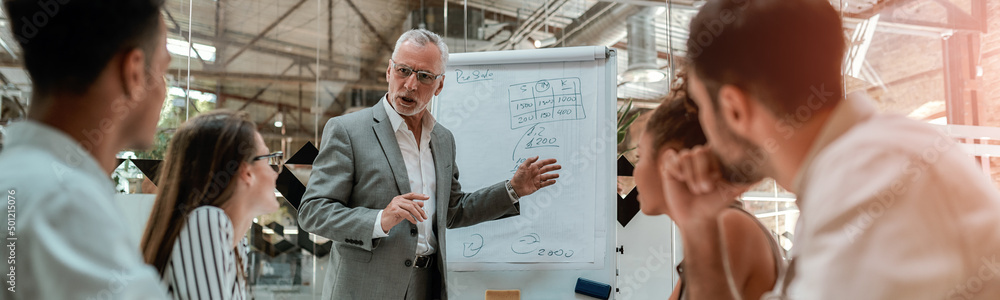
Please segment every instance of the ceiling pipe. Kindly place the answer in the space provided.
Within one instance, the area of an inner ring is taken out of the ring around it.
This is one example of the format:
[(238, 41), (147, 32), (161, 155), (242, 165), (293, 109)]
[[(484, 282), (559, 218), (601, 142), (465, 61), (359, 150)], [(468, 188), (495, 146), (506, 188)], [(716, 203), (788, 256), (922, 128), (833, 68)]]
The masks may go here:
[(656, 82), (661, 81), (666, 78), (667, 74), (659, 68), (657, 62), (658, 54), (657, 50), (655, 21), (656, 17), (662, 12), (663, 7), (648, 7), (641, 10), (627, 19), (628, 68), (621, 76), (621, 82)]
[(549, 20), (553, 15), (557, 13), (560, 8), (568, 2), (568, 0), (554, 0), (551, 2), (546, 2), (532, 13), (528, 20), (515, 30), (510, 38), (500, 43), (497, 49), (502, 49), (519, 43), (529, 36), (529, 34), (537, 30)]
[(642, 10), (642, 7), (623, 3), (603, 2), (598, 2), (570, 24), (560, 33), (556, 33), (556, 42), (551, 46), (583, 46), (587, 45), (598, 46), (610, 46), (626, 37), (626, 19)]

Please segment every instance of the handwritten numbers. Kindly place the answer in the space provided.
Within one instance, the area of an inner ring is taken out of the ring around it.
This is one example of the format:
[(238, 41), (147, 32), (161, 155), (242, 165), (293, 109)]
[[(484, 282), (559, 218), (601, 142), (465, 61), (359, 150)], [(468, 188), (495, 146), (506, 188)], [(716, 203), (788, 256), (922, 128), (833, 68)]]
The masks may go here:
[(540, 248), (542, 241), (540, 236), (536, 233), (530, 233), (532, 234), (525, 235), (518, 238), (512, 243), (511, 248), (512, 252), (518, 254), (528, 254), (535, 253), (539, 256), (550, 257), (560, 257), (571, 258), (575, 253), (575, 251), (562, 249), (548, 249)]
[(557, 147), (559, 146), (554, 144), (556, 144), (557, 140), (556, 138), (535, 138), (530, 140), (526, 143), (525, 148), (527, 149), (539, 147)]
[(556, 250), (539, 249), (538, 252), (538, 256), (559, 257), (564, 257), (568, 258), (572, 257), (575, 252), (571, 250), (558, 249)]
[(510, 103), (511, 129), (516, 129), (535, 124), (579, 120), (586, 118), (582, 96), (582, 92), (579, 86), (580, 78), (558, 78), (556, 79), (545, 79), (532, 82), (527, 82), (510, 85), (508, 89), (508, 95)]
[(532, 126), (528, 131), (525, 136), (542, 136), (542, 134), (547, 129), (544, 127)]

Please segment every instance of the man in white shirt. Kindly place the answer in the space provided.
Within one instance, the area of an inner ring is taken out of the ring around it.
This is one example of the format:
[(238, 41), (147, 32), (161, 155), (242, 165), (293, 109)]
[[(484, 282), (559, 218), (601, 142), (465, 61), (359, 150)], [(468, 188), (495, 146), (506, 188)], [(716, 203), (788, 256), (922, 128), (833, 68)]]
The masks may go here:
[(718, 230), (719, 212), (729, 202), (719, 196), (728, 182), (751, 182), (767, 176), (796, 194), (800, 211), (789, 266), (768, 299), (1000, 299), (1000, 195), (954, 142), (925, 124), (898, 116), (876, 114), (869, 98), (861, 92), (843, 97), (841, 67), (845, 46), (840, 16), (826, 0), (711, 0), (693, 20), (688, 48), (693, 68), (689, 78), (689, 92), (700, 108), (699, 117), (711, 145), (681, 152), (665, 151), (661, 156), (669, 207), (682, 230), (686, 260), (700, 263), (685, 265), (691, 299), (738, 299), (731, 286)]
[(553, 159), (530, 159), (520, 166), (511, 180), (501, 182), (472, 193), (462, 192), (458, 179), (458, 167), (455, 163), (455, 142), (451, 133), (435, 121), (426, 108), (433, 97), (441, 92), (444, 84), (444, 71), (448, 56), (447, 47), (439, 36), (427, 30), (412, 30), (403, 34), (397, 42), (385, 76), (389, 84), (388, 94), (376, 106), (329, 120), (324, 130), (322, 143), (299, 212), (299, 222), (303, 229), (334, 241), (322, 299), (445, 299), (445, 241), (439, 238), (445, 228), (456, 228), (518, 214), (518, 198), (553, 184), (558, 175), (548, 173), (560, 169)]
[(33, 93), (28, 120), (10, 125), (0, 158), (0, 187), (7, 199), (8, 230), (4, 235), (5, 252), (2, 268), (4, 274), (3, 299), (166, 299), (166, 293), (155, 270), (144, 263), (138, 248), (138, 241), (132, 238), (123, 216), (113, 201), (114, 189), (109, 177), (117, 165), (116, 153), (125, 147), (142, 148), (151, 146), (159, 114), (166, 92), (163, 76), (171, 58), (165, 49), (166, 31), (161, 16), (162, 0), (113, 0), (99, 1), (11, 0), (4, 3), (10, 26), (23, 51), (25, 66), (33, 81)]

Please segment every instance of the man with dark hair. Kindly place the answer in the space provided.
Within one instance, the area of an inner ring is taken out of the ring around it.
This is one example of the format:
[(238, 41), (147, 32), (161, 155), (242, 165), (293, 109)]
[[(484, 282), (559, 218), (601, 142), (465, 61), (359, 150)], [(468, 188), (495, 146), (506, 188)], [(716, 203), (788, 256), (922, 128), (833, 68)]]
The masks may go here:
[(13, 32), (23, 50), (24, 64), (33, 82), (33, 95), (28, 120), (10, 125), (4, 150), (0, 155), (0, 187), (7, 196), (8, 228), (6, 243), (10, 256), (2, 267), (5, 274), (4, 299), (165, 299), (165, 291), (155, 270), (144, 263), (138, 251), (138, 241), (131, 237), (123, 215), (113, 200), (114, 190), (108, 178), (117, 165), (116, 153), (125, 147), (144, 148), (151, 146), (166, 91), (164, 75), (171, 58), (166, 50), (166, 30), (160, 14), (164, 0), (10, 0), (3, 3)]
[(722, 178), (732, 182), (751, 182), (767, 176), (797, 195), (800, 212), (788, 267), (770, 297), (784, 299), (1000, 299), (1000, 195), (954, 141), (925, 124), (902, 117), (876, 114), (869, 98), (861, 92), (843, 97), (841, 67), (845, 45), (839, 13), (825, 0), (710, 0), (692, 21), (688, 50), (693, 69), (689, 91), (700, 109), (700, 119), (710, 146), (665, 153), (662, 168), (669, 207), (684, 237), (687, 289), (691, 299), (738, 299), (720, 239), (719, 215), (730, 199), (718, 196), (727, 189)]

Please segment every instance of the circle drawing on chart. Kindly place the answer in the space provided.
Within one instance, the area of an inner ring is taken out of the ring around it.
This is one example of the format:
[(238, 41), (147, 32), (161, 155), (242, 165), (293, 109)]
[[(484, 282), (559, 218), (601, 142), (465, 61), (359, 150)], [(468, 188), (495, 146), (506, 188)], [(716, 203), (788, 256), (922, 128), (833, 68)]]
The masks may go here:
[(482, 249), (484, 245), (484, 239), (482, 235), (478, 234), (474, 234), (470, 237), (471, 241), (464, 243), (463, 256), (467, 258), (470, 258), (478, 254)]
[(530, 253), (536, 251), (539, 247), (541, 242), (539, 234), (534, 233), (517, 238), (515, 242), (511, 245), (511, 249), (514, 253), (521, 254), (525, 254)]
[(546, 80), (541, 80), (537, 82), (536, 83), (534, 88), (536, 92), (544, 92), (548, 91), (551, 87), (549, 82)]

